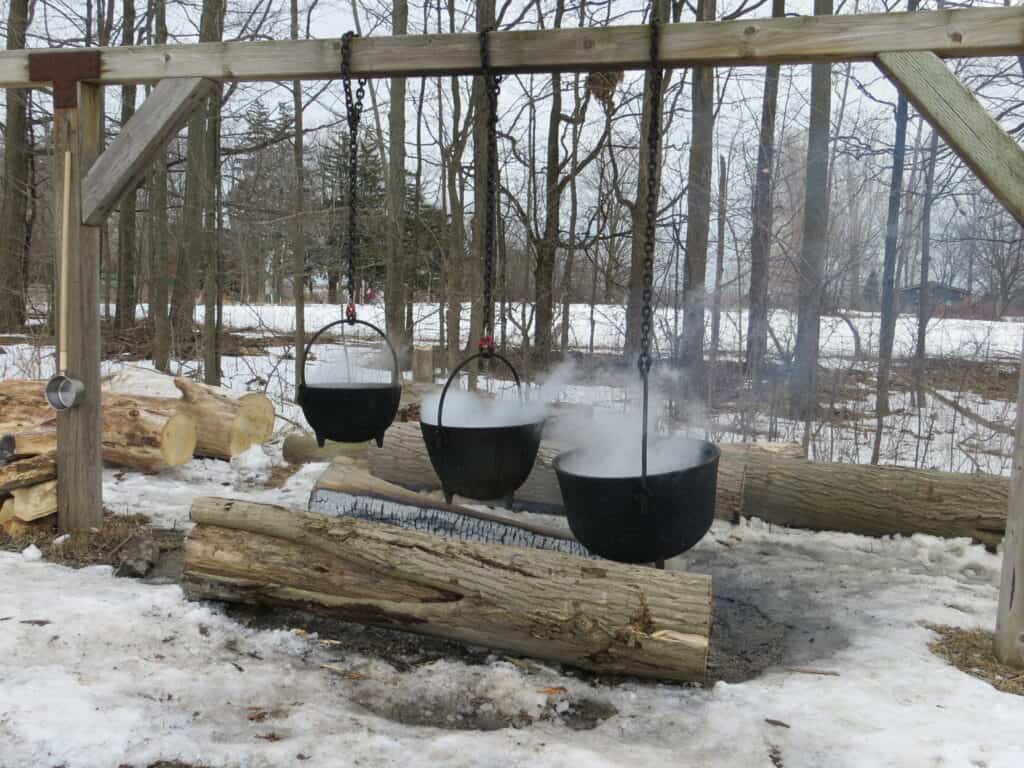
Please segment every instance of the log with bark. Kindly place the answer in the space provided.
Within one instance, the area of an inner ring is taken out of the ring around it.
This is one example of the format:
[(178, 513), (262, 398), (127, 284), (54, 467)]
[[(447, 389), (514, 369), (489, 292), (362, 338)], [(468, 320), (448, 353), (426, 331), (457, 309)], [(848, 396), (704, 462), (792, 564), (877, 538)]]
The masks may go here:
[(269, 440), (273, 432), (276, 416), (272, 402), (265, 394), (252, 392), (238, 393), (224, 388), (211, 386), (183, 377), (173, 378), (152, 370), (133, 367), (129, 367), (103, 380), (103, 393), (137, 396), (157, 397), (172, 402), (178, 411), (190, 415), (195, 421), (197, 432), (195, 455), (228, 460), (244, 452), (254, 445), (262, 445)]
[[(102, 456), (105, 463), (153, 473), (188, 462), (195, 453), (197, 441), (196, 421), (192, 415), (181, 411), (174, 401), (151, 397), (105, 394), (103, 398), (102, 423)], [(0, 459), (53, 451), (56, 447), (55, 415), (40, 395), (44, 384), (38, 381), (8, 380), (0, 384)]]
[(521, 515), (497, 510), (487, 511), (455, 504), (446, 504), (441, 493), (427, 494), (414, 492), (372, 476), (351, 460), (341, 457), (319, 479), (309, 501), (309, 510), (331, 516), (347, 516), (440, 534), (453, 538), (554, 550), (586, 557), (589, 553), (572, 535), (565, 523), (560, 527), (525, 521)]
[(711, 580), (709, 576), (590, 560), (551, 551), (454, 540), (422, 532), (350, 518), (335, 518), (235, 500), (200, 498), (191, 507), (195, 526), (186, 539), (183, 584), (189, 597), (302, 608), (347, 620), (427, 634), (551, 660), (600, 672), (679, 681), (701, 681), (705, 673), (711, 617)]
[[(807, 461), (799, 457), (798, 445), (756, 443), (752, 444), (721, 444), (716, 511), (716, 517), (737, 523), (740, 517), (758, 517), (775, 524), (817, 530), (831, 530), (872, 536), (923, 533), (952, 538), (967, 537), (991, 547), (997, 546), (1003, 536), (1008, 500), (1008, 479), (999, 476)], [(369, 471), (378, 478), (415, 490), (434, 490), (441, 487), (427, 455), (417, 424), (393, 424), (382, 448), (367, 453)], [(561, 496), (551, 462), (559, 449), (543, 441), (536, 465), (525, 485), (516, 494), (517, 501), (548, 511), (561, 511)]]
[[(433, 491), (440, 488), (440, 483), (428, 457), (418, 423), (395, 423), (389, 428), (384, 446), (379, 449), (375, 448), (367, 453), (368, 466), (373, 475), (389, 482), (415, 490)], [(780, 456), (801, 456), (800, 446), (786, 443), (752, 443), (748, 444), (721, 444), (722, 456), (720, 460), (716, 509), (717, 517), (735, 522), (739, 521), (742, 505), (744, 468), (751, 463), (770, 463)], [(534, 468), (526, 482), (515, 494), (517, 504), (539, 511), (558, 513), (562, 510), (562, 497), (552, 464), (562, 449), (554, 443), (543, 441)]]
[(26, 458), (11, 462), (0, 464), (0, 494), (9, 494), (14, 490), (44, 483), (56, 478), (56, 466), (55, 455), (51, 453), (44, 455)]

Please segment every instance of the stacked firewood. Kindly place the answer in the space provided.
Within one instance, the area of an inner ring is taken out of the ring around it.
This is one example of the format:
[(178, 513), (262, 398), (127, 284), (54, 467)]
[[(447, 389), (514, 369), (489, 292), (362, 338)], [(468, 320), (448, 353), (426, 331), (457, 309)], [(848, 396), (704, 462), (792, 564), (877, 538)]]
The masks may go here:
[[(229, 459), (271, 438), (276, 414), (269, 398), (259, 393), (242, 394), (132, 367), (104, 380), (102, 399), (102, 454), (104, 463), (146, 473), (156, 473), (188, 462), (193, 456)], [(52, 525), (57, 506), (56, 481), (56, 417), (43, 398), (43, 381), (9, 380), (0, 382), (0, 524), (9, 535)]]

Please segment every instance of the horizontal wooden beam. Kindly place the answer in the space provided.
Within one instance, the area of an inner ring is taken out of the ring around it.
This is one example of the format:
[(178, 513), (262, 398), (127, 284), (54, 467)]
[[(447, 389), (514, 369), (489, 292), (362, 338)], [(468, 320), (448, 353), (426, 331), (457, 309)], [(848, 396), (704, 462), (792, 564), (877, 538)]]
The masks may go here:
[[(932, 51), (944, 58), (1024, 54), (1024, 7), (1006, 7), (901, 13), (795, 17), (671, 24), (663, 27), (660, 58), (665, 66), (679, 67), (703, 64), (735, 66), (832, 61), (870, 60), (885, 51)], [(146, 83), (168, 78), (202, 77), (225, 81), (264, 81), (338, 78), (340, 70), (340, 42), (336, 40), (214, 43), (103, 48), (100, 84)], [(649, 62), (649, 28), (639, 26), (499, 32), (492, 35), (491, 56), (494, 68), (502, 72), (579, 71), (640, 68)], [(475, 34), (364, 37), (353, 41), (352, 73), (368, 77), (475, 74), (480, 68), (479, 41)], [(28, 51), (0, 52), (0, 88), (42, 86), (29, 78)]]
[(915, 107), (922, 114), (1018, 221), (1024, 225), (1024, 152), (1015, 140), (1009, 136), (948, 67), (935, 54), (928, 52), (887, 52), (878, 55), (878, 65)]
[(101, 226), (107, 215), (118, 205), (125, 193), (139, 183), (156, 156), (185, 123), (191, 114), (213, 90), (216, 84), (210, 80), (202, 78), (182, 78), (161, 81), (93, 165), (83, 182), (82, 199), (82, 222), (90, 226)]

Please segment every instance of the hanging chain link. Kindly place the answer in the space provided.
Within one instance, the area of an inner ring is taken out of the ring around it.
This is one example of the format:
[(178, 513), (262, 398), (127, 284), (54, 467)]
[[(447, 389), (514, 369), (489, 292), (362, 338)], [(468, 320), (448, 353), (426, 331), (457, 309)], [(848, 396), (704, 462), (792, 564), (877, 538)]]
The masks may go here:
[(642, 289), (641, 332), (641, 348), (638, 360), (643, 392), (641, 469), (644, 494), (640, 498), (641, 510), (646, 511), (649, 398), (649, 373), (651, 366), (651, 346), (654, 257), (656, 230), (658, 183), (657, 169), (660, 149), (662, 69), (658, 66), (660, 29), (657, 11), (659, 0), (652, 0), (650, 22), (649, 104), (648, 151), (646, 162), (647, 179), (644, 254), (644, 267)]
[(480, 353), (492, 354), (495, 350), (493, 331), (493, 280), (495, 253), (498, 171), (497, 146), (497, 110), (501, 79), (490, 67), (489, 39), (490, 29), (484, 29), (479, 34), (483, 86), (487, 102), (486, 129), (486, 193), (483, 240), (484, 259), (483, 304), (483, 334), (478, 344)]
[(348, 216), (345, 249), (347, 260), (347, 279), (348, 303), (345, 314), (348, 321), (356, 321), (355, 254), (357, 233), (358, 149), (358, 131), (361, 119), (366, 82), (366, 78), (358, 78), (354, 96), (353, 93), (351, 71), (351, 41), (357, 35), (349, 30), (342, 38), (341, 72), (343, 79), (348, 129), (349, 160), (348, 175)]
[(659, 40), (660, 28), (657, 17), (657, 0), (653, 1), (651, 10), (650, 33), (650, 64), (648, 69), (650, 90), (648, 138), (646, 208), (644, 251), (644, 266), (642, 288), (641, 332), (641, 350), (637, 365), (645, 378), (651, 367), (650, 347), (651, 343), (654, 257), (656, 233), (658, 187), (657, 171), (660, 148), (662, 69), (658, 66)]

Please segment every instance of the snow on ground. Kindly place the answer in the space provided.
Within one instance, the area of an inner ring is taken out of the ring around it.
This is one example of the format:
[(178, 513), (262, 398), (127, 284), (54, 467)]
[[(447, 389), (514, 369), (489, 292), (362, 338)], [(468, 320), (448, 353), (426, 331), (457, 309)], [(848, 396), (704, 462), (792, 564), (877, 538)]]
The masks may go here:
[[(974, 545), (922, 536), (885, 540), (774, 529), (754, 521), (734, 528), (718, 521), (709, 537), (670, 566), (712, 574), (719, 604), (745, 605), (778, 630), (782, 646), (779, 662), (750, 681), (702, 688), (630, 681), (616, 685), (593, 683), (544, 664), (514, 664), (499, 653), (476, 665), (452, 659), (404, 668), (318, 642), (317, 637), (248, 629), (211, 604), (188, 604), (179, 588), (114, 578), (106, 567), (75, 571), (14, 554), (0, 554), (0, 768), (144, 766), (170, 758), (210, 766), (588, 766), (638, 765), (795, 766), (1024, 766), (1024, 701), (950, 668), (928, 651), (926, 622), (990, 628), (994, 625), (999, 558)], [(281, 462), (279, 441), (229, 463), (202, 459), (153, 477), (108, 468), (104, 474), (104, 500), (116, 513), (146, 513), (159, 527), (186, 527), (190, 503), (197, 494), (229, 496), (303, 507), (323, 465), (306, 465), (277, 490), (262, 486), (269, 472)], [(884, 462), (1008, 473), (1010, 437), (964, 423), (954, 410), (932, 400), (927, 407), (888, 418)], [(1011, 359), (1018, 354), (1022, 324), (936, 320), (929, 328), (932, 354)], [(256, 356), (224, 358), (226, 382), (235, 389), (267, 389), (285, 420), (305, 423), (293, 402), (294, 368), (284, 347)], [(873, 421), (856, 425), (816, 424), (812, 455), (826, 460), (863, 461)], [(14, 343), (0, 357), (0, 377), (45, 377), (53, 373), (53, 349)], [(227, 325), (290, 331), (291, 308), (227, 307)], [(629, 404), (622, 386), (571, 383), (560, 399), (620, 411)], [(557, 716), (586, 700), (601, 702), (618, 712), (589, 732), (573, 732)], [(483, 732), (456, 729), (460, 715), (469, 710), (490, 712), (499, 720), (529, 715), (533, 725)], [(988, 419), (1011, 425), (1014, 404), (963, 393), (945, 392)], [(852, 336), (843, 320), (825, 318), (822, 336), (827, 351), (852, 353)], [(620, 343), (621, 308), (600, 308), (599, 346)], [(853, 316), (866, 351), (877, 343), (877, 317)], [(352, 373), (372, 375), (381, 368), (370, 350), (355, 349)], [(573, 308), (573, 333), (586, 346), (589, 308)], [(737, 347), (746, 318), (730, 315), (723, 326)], [(308, 307), (310, 326), (333, 319), (336, 307)], [(914, 325), (899, 321), (897, 352), (908, 352)], [(716, 628), (735, 642), (756, 636), (741, 625)], [(798, 440), (802, 426), (774, 419), (779, 436)], [(320, 667), (323, 662), (360, 673), (346, 677)], [(776, 312), (777, 331), (785, 334), (792, 318)], [(422, 307), (420, 333), (429, 335), (429, 308)], [(409, 725), (409, 712), (426, 713), (426, 725)], [(838, 673), (826, 676), (787, 671), (787, 667)], [(896, 392), (894, 408), (911, 406)], [(772, 427), (762, 413), (757, 429)], [(105, 374), (122, 367), (108, 360)]]
[[(984, 359), (1004, 358), (1014, 362), (1020, 355), (1024, 323), (1019, 318), (995, 321), (935, 318), (928, 325), (926, 343), (930, 356)], [(224, 325), (230, 328), (290, 333), (294, 331), (295, 310), (289, 305), (233, 305), (224, 306)], [(594, 346), (597, 351), (621, 351), (625, 336), (625, 307), (617, 304), (595, 305), (593, 321)], [(823, 357), (852, 356), (856, 347), (853, 333), (845, 320), (836, 316), (824, 316), (821, 321), (821, 353)], [(881, 317), (876, 313), (850, 312), (847, 316), (859, 335), (862, 355), (877, 357)], [(721, 346), (723, 350), (737, 352), (744, 348), (748, 321), (746, 311), (723, 311), (721, 323)], [(414, 342), (436, 344), (439, 328), (437, 304), (417, 303), (414, 307)], [(572, 304), (570, 310), (569, 346), (579, 349), (589, 349), (591, 328), (590, 307), (585, 304)], [(917, 317), (902, 314), (897, 321), (894, 349), (896, 357), (910, 357), (916, 347)], [(792, 349), (796, 331), (796, 314), (783, 310), (774, 310), (771, 315), (772, 330), (787, 349)], [(337, 305), (306, 304), (305, 323), (308, 330), (316, 329), (341, 318), (341, 310)], [(655, 342), (662, 351), (670, 348), (670, 338), (675, 326), (672, 308), (660, 307), (655, 314)], [(384, 327), (384, 309), (382, 304), (359, 306), (359, 318)], [(522, 334), (516, 322), (507, 322), (508, 343), (515, 345), (521, 344)], [(470, 305), (465, 302), (461, 315), (462, 339), (468, 338)], [(518, 320), (523, 306), (513, 303), (508, 313)], [(357, 328), (354, 335), (370, 338), (374, 335), (368, 328)], [(204, 309), (196, 307), (196, 320), (201, 323)], [(560, 309), (556, 309), (555, 328), (561, 325)], [(710, 311), (706, 323), (710, 328)]]
[[(803, 766), (977, 766), (1017, 768), (1024, 763), (1024, 701), (951, 668), (928, 651), (926, 621), (990, 627), (994, 620), (998, 558), (973, 545), (921, 536), (887, 540), (771, 529), (756, 522), (733, 528), (720, 522), (697, 548), (673, 565), (714, 574), (716, 600), (747, 601), (785, 629), (784, 660), (750, 681), (704, 688), (629, 681), (614, 685), (589, 682), (542, 663), (516, 664), (496, 652), (481, 665), (446, 659), (404, 668), (321, 643), (317, 636), (247, 629), (210, 604), (185, 602), (179, 587), (114, 578), (109, 568), (75, 570), (0, 553), (0, 767), (51, 766), (106, 768), (175, 759), (208, 766), (569, 766), (716, 765), (724, 768), (768, 765)], [(579, 705), (584, 699), (610, 705), (618, 712), (589, 731), (573, 731), (555, 714)], [(505, 718), (535, 718), (529, 726), (488, 731), (458, 730), (458, 715), (474, 708)], [(325, 662), (355, 674), (341, 675), (320, 666)], [(405, 725), (419, 717), (433, 725)]]

